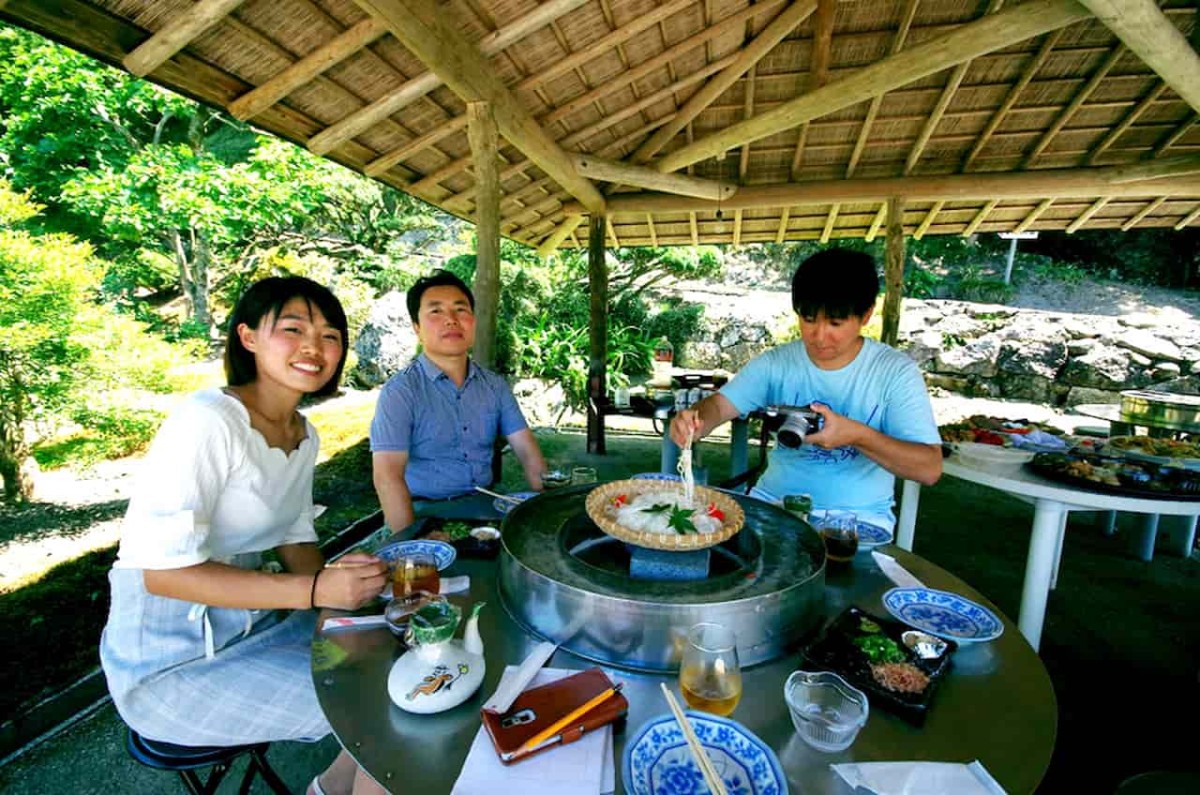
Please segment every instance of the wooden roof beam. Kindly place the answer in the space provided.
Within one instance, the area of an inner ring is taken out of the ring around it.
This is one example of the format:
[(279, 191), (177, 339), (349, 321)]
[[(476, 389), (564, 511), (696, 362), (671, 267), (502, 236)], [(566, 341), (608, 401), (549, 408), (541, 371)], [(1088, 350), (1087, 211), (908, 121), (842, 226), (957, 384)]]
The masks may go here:
[(884, 201), (878, 210), (864, 238), (867, 242), (871, 242), (877, 236), (885, 221), (887, 216), (888, 202)]
[(657, 190), (667, 193), (711, 199), (715, 201), (727, 200), (737, 192), (738, 185), (730, 183), (679, 174), (663, 174), (650, 168), (588, 155), (579, 154), (570, 156), (579, 174), (594, 180)]
[[(831, 53), (833, 32), (835, 23), (837, 0), (818, 0), (814, 24), (814, 38), (806, 92), (811, 92), (821, 87), (827, 80)], [(793, 180), (798, 178), (808, 131), (808, 123), (800, 125), (795, 150), (792, 158), (790, 173)], [(749, 143), (743, 147), (743, 151), (748, 151)]]
[(1163, 152), (1178, 143), (1200, 119), (1200, 114), (1194, 114), (1183, 122), (1169, 135), (1160, 143), (1155, 146), (1152, 153), (1152, 157), (1157, 157)]
[(1075, 95), (1039, 140), (1032, 150), (1027, 154), (1023, 162), (1023, 167), (1028, 167), (1047, 147), (1051, 141), (1071, 119), (1091, 94), (1102, 82), (1109, 72), (1126, 51), (1123, 45), (1118, 44), (1114, 47), (1098, 69), (1091, 76), (1087, 82)]
[(1052, 204), (1054, 200), (1053, 198), (1045, 198), (1013, 229), (1013, 234), (1020, 234), (1026, 231)]
[(733, 231), (733, 238), (732, 242), (735, 247), (739, 247), (741, 244), (741, 240), (743, 216), (743, 210), (736, 210), (735, 213)]
[(840, 204), (833, 204), (827, 216), (819, 241), (823, 244), (828, 243), (835, 228)]
[(344, 31), (336, 37), (289, 66), (266, 82), (239, 97), (229, 105), (229, 111), (236, 119), (247, 120), (273, 105), (295, 90), (385, 35), (387, 31), (386, 27), (376, 19), (369, 17)]
[(364, 168), (364, 173), (371, 177), (378, 177), (411, 156), (433, 146), (440, 141), (465, 128), (467, 123), (467, 118), (465, 114), (446, 121), (425, 134), (414, 138), (408, 142), (367, 163)]
[(1109, 197), (1100, 197), (1094, 202), (1066, 227), (1066, 233), (1072, 234), (1084, 226), (1087, 222), (1093, 216), (1109, 202)]
[[(310, 139), (307, 143), (308, 148), (316, 154), (324, 154), (444, 84), (443, 78), (431, 70), (406, 81), (397, 88), (346, 117)], [(476, 44), (462, 42), (461, 35), (442, 19), (412, 20), (412, 25), (423, 28), (441, 27), (454, 36), (456, 47), (470, 53), (472, 61), (489, 58), (586, 2), (586, 0), (547, 0), (533, 11), (510, 24), (487, 35)], [(375, 17), (386, 20), (382, 11), (372, 13), (371, 8), (408, 7), (410, 0), (365, 0), (357, 4)], [(433, 6), (428, 0), (412, 0), (413, 5), (427, 5), (439, 15), (444, 16), (444, 11)], [(418, 55), (428, 68), (431, 61)], [(416, 54), (417, 50), (412, 47), (407, 48)]]
[(1133, 52), (1154, 71), (1186, 102), (1195, 110), (1200, 111), (1200, 56), (1180, 31), (1164, 14), (1153, 0), (1079, 0)]
[(1121, 225), (1121, 231), (1127, 231), (1135, 226), (1141, 221), (1155, 211), (1166, 201), (1167, 197), (1161, 196), (1149, 202), (1145, 207), (1132, 217)]
[(786, 237), (790, 215), (790, 211), (788, 207), (782, 207), (780, 220), (776, 235), (775, 242), (778, 244), (783, 243)]
[(1088, 165), (1096, 165), (1098, 160), (1108, 148), (1118, 140), (1159, 98), (1163, 94), (1167, 87), (1165, 83), (1160, 82), (1137, 103), (1115, 128), (1109, 132), (1088, 158)]
[(944, 201), (938, 200), (933, 205), (915, 231), (913, 235), (914, 239), (920, 240), (926, 233), (931, 226), (944, 205)]
[[(846, 178), (852, 177), (866, 145), (872, 127), (882, 103), (883, 93), (871, 97), (866, 115), (847, 166)], [(901, 51), (910, 30), (920, 0), (909, 0), (890, 48), (889, 56), (893, 56)]]
[(140, 78), (148, 75), (194, 40), (219, 22), (245, 0), (198, 0), (192, 7), (176, 16), (160, 30), (128, 54), (123, 60), (124, 68)]
[(625, 42), (639, 33), (694, 5), (695, 0), (674, 0), (634, 19), (625, 25), (614, 30), (580, 50), (528, 76), (517, 85), (517, 90), (532, 90), (566, 73), (589, 63), (597, 57)]
[(659, 171), (674, 171), (736, 147), (774, 134), (815, 118), (858, 103), (979, 56), (1087, 18), (1089, 14), (1074, 0), (1030, 0), (1014, 7), (963, 25), (946, 34), (876, 62), (822, 88), (786, 103), (751, 120), (738, 123), (669, 154), (655, 164)]
[[(1025, 172), (995, 172), (840, 180), (821, 180), (740, 187), (737, 193), (721, 205), (727, 209), (757, 209), (785, 206), (886, 201), (889, 196), (904, 196), (910, 201), (948, 201), (1004, 199), (1081, 198), (1091, 199), (1099, 195), (1116, 197), (1200, 196), (1200, 154), (1161, 161), (1096, 168), (1041, 169)], [(717, 204), (708, 200), (651, 193), (637, 194), (612, 195), (609, 200), (609, 214), (623, 213), (713, 211)], [(578, 212), (568, 203), (566, 212)]]
[[(766, 0), (735, 13), (708, 28), (673, 45), (657, 55), (615, 76), (610, 80), (565, 103), (542, 117), (542, 123), (547, 126), (644, 77), (665, 66), (669, 66), (674, 59), (702, 45), (713, 38), (739, 28), (750, 19), (781, 4), (784, 0)], [(733, 55), (721, 60), (732, 64)], [(518, 84), (517, 89), (523, 88), (524, 84)]]
[(1193, 211), (1186, 216), (1178, 223), (1173, 228), (1174, 230), (1179, 231), (1185, 228), (1200, 218), (1200, 204)]
[(970, 152), (962, 164), (962, 171), (968, 171), (1007, 115), (1012, 109), (1023, 90), (1028, 86), (1049, 57), (1052, 50), (1057, 46), (1065, 30), (1061, 28), (1048, 34), (1034, 57), (1027, 65), (1018, 80), (1009, 90), (1001, 105), (995, 112), (976, 140)]
[(1000, 202), (995, 199), (991, 199), (980, 209), (961, 233), (962, 236), (967, 237), (975, 233), (980, 226)]
[(634, 162), (644, 163), (656, 154), (695, 118), (791, 32), (816, 9), (817, 0), (796, 0), (791, 5), (781, 11), (756, 38), (739, 51), (733, 63), (694, 93), (676, 114), (672, 121), (655, 132), (629, 159)]
[(462, 39), (433, 0), (354, 0), (365, 10), (386, 22), (395, 36), (465, 101), (487, 101), (491, 103), (501, 135), (556, 181), (591, 212), (603, 212), (605, 199), (589, 181), (577, 174), (569, 158), (525, 110), (489, 67), (480, 51)]
[[(743, 109), (744, 119), (752, 118), (754, 114), (754, 103), (757, 84), (757, 66), (752, 66), (748, 73), (748, 80), (745, 90)], [(738, 167), (738, 182), (743, 182), (747, 176), (750, 158), (750, 145), (746, 144), (741, 148)]]

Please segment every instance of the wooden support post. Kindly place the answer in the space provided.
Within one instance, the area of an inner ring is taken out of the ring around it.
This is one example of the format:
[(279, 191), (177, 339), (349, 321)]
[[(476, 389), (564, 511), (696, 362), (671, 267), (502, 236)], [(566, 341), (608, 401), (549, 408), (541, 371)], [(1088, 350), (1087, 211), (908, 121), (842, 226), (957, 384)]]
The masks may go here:
[(606, 454), (604, 419), (601, 408), (606, 398), (606, 359), (608, 274), (605, 253), (606, 216), (600, 212), (589, 215), (588, 258), (590, 294), (589, 353), (587, 424), (587, 452), (601, 454)]
[(895, 346), (898, 336), (905, 262), (905, 242), (903, 220), (905, 201), (903, 197), (891, 197), (887, 204), (887, 223), (885, 257), (885, 296), (882, 322), (881, 341), (890, 346)]
[(468, 102), (467, 107), (469, 140), (474, 159), (474, 169), (476, 180), (476, 269), (474, 283), (476, 303), (476, 339), (472, 356), (477, 363), (490, 369), (494, 367), (496, 357), (499, 289), (499, 206), (500, 194), (497, 127), (488, 102)]

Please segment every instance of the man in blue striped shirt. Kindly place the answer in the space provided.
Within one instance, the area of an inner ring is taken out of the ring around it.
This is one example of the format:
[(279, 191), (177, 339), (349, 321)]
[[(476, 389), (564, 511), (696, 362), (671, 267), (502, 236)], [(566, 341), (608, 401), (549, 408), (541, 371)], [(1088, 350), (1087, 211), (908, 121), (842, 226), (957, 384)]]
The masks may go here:
[(505, 379), (471, 361), (469, 354), (475, 338), (474, 297), (465, 283), (449, 271), (440, 270), (417, 281), (407, 294), (407, 304), (423, 353), (386, 383), (379, 398), (370, 433), (374, 483), (388, 527), (398, 531), (414, 520), (413, 500), (440, 500), (468, 494), (476, 487), (492, 485), (491, 464), (496, 437), (503, 436), (513, 448), (532, 490), (542, 491), (541, 475), (547, 470), (542, 454)]

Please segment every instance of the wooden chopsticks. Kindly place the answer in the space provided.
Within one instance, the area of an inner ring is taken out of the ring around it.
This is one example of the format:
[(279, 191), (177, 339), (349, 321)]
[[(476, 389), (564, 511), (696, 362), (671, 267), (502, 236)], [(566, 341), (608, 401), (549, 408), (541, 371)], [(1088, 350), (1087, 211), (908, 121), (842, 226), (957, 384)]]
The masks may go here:
[(712, 795), (727, 795), (727, 791), (721, 778), (716, 772), (711, 760), (708, 756), (693, 730), (677, 700), (665, 683), (659, 683), (662, 691), (676, 720), (680, 726), (689, 748), (697, 764)]
[(520, 504), (522, 500), (514, 497), (496, 492), (479, 486), (474, 486), (475, 490), (486, 495), (494, 497), (501, 500), (515, 505)]

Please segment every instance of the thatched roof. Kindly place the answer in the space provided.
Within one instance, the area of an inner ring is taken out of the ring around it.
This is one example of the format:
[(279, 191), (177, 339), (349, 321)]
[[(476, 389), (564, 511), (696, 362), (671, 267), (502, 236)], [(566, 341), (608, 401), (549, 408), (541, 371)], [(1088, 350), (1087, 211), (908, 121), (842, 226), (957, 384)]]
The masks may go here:
[(607, 211), (610, 245), (717, 243), (876, 236), (888, 196), (905, 197), (905, 228), (909, 234), (1184, 226), (1200, 224), (1200, 59), (1191, 45), (1198, 10), (1192, 0), (1032, 0), (1006, 3), (953, 0), (450, 0), (0, 0), (1, 17), (210, 104), (468, 219), (473, 217), (473, 174), (466, 103), (488, 101), (500, 132), (501, 232), (516, 240), (543, 247), (587, 245), (580, 216)]

